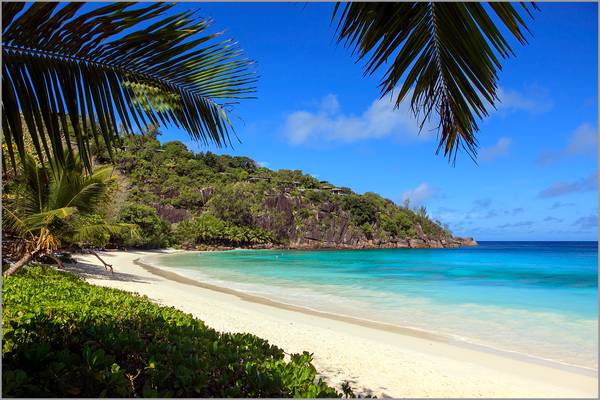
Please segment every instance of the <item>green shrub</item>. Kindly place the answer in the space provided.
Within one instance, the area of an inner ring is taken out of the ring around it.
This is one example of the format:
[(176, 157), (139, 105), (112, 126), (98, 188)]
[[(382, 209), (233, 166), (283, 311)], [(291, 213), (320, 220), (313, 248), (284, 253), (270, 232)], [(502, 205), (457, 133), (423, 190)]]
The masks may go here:
[(377, 206), (372, 199), (368, 197), (351, 194), (343, 197), (342, 203), (343, 209), (349, 212), (353, 223), (357, 226), (362, 226), (360, 225), (375, 223), (377, 219)]
[(415, 229), (415, 215), (411, 211), (399, 209), (392, 212), (390, 216), (384, 215), (381, 220), (383, 230), (387, 232), (394, 237), (414, 237), (417, 233)]
[(155, 208), (148, 206), (139, 204), (129, 203), (122, 208), (118, 217), (119, 222), (134, 224), (139, 227), (139, 237), (134, 238), (130, 237), (116, 238), (115, 242), (129, 247), (150, 248), (158, 248), (168, 246), (168, 239), (170, 232), (170, 225), (158, 215)]
[(206, 244), (215, 245), (229, 245), (233, 246), (246, 245), (259, 245), (263, 244), (274, 243), (275, 241), (272, 233), (257, 227), (247, 226), (239, 226), (228, 223), (210, 214), (204, 214), (200, 216), (187, 221), (184, 221), (176, 225), (173, 232), (173, 236), (177, 244), (186, 245)]
[(373, 226), (367, 223), (365, 223), (360, 226), (360, 228), (361, 230), (367, 239), (372, 239), (374, 234), (374, 230)]
[(208, 203), (216, 216), (229, 223), (236, 225), (251, 225), (253, 221), (252, 210), (254, 204), (257, 200), (257, 196), (253, 189), (253, 185), (245, 182), (240, 182), (236, 184), (220, 187), (212, 197)]
[(2, 327), (3, 340), (2, 357), (3, 367), (2, 390), (3, 397), (211, 397), (338, 397), (339, 393), (317, 378), (310, 353), (296, 354), (286, 363), (282, 350), (253, 335), (220, 333), (209, 328), (201, 321), (173, 308), (155, 305), (147, 298), (118, 290), (93, 286), (74, 276), (44, 267), (33, 266), (4, 281)]

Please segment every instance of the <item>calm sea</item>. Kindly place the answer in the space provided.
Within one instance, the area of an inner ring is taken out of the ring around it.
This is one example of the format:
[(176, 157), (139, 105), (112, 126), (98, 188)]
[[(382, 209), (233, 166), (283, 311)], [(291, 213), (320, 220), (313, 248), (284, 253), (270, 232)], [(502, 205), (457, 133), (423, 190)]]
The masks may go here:
[(404, 249), (321, 251), (239, 250), (223, 252), (179, 254), (155, 257), (148, 261), (202, 281), (235, 289), (275, 300), (308, 308), (429, 331), (472, 343), (588, 368), (597, 368), (598, 316), (598, 242), (482, 242), (480, 246), (456, 249)]

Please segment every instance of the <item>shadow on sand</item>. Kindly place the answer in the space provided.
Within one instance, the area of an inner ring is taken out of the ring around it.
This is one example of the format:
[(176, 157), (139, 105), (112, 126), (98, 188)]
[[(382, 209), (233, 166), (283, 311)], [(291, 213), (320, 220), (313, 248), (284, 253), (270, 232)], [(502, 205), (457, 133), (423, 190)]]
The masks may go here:
[[(159, 280), (154, 278), (142, 278), (133, 274), (118, 272), (119, 266), (113, 264), (114, 272), (112, 273), (101, 266), (97, 264), (78, 260), (78, 262), (66, 264), (64, 270), (85, 279), (110, 280), (128, 282), (150, 283)], [(101, 257), (110, 264), (112, 264), (111, 258), (117, 255), (110, 252), (102, 252)], [(148, 251), (144, 252), (130, 251), (131, 254), (148, 255)], [(159, 254), (163, 252), (157, 251)]]

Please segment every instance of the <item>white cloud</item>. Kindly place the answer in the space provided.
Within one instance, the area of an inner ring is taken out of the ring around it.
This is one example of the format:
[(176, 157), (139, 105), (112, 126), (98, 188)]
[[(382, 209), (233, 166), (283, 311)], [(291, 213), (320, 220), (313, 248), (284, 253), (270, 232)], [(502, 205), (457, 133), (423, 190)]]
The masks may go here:
[(509, 152), (512, 141), (512, 139), (508, 137), (501, 137), (493, 146), (487, 147), (482, 147), (479, 151), (478, 159), (482, 161), (492, 161), (500, 157), (507, 155)]
[(497, 102), (496, 107), (499, 112), (510, 113), (510, 112), (523, 111), (533, 114), (543, 113), (551, 110), (553, 106), (553, 102), (549, 99), (547, 91), (537, 87), (529, 88), (525, 93), (510, 89), (499, 87), (497, 93), (500, 101)]
[(258, 161), (257, 163), (260, 167), (267, 168), (269, 167), (270, 163), (265, 161)]
[(436, 192), (427, 182), (423, 182), (416, 187), (407, 191), (403, 193), (403, 200), (409, 199), (411, 206), (419, 206), (424, 204), (424, 202), (434, 196)]
[(598, 129), (588, 123), (583, 123), (577, 127), (570, 136), (568, 142), (564, 148), (556, 151), (546, 151), (541, 154), (538, 159), (539, 163), (546, 165), (551, 164), (565, 158), (582, 155), (587, 156), (593, 156), (597, 154), (598, 138)]
[[(348, 143), (370, 139), (374, 139), (391, 136), (414, 139), (419, 136), (419, 125), (417, 120), (413, 115), (407, 104), (401, 104), (400, 108), (396, 110), (390, 96), (373, 101), (369, 107), (359, 115), (343, 113), (337, 96), (331, 94), (323, 98), (318, 109), (314, 112), (302, 110), (293, 112), (287, 116), (284, 127), (283, 132), (291, 144), (298, 145), (314, 142), (335, 142)], [(423, 130), (424, 135), (419, 138), (427, 138), (425, 134), (430, 127), (426, 125)]]

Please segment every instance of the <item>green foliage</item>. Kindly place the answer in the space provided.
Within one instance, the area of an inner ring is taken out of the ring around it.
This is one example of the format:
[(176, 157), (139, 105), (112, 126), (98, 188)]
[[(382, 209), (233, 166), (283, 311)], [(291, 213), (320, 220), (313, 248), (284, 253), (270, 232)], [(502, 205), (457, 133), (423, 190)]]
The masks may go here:
[(374, 231), (373, 226), (367, 223), (365, 223), (360, 226), (360, 228), (361, 230), (367, 239), (372, 239), (374, 234)]
[(359, 226), (376, 222), (377, 218), (377, 206), (370, 198), (363, 196), (359, 196), (354, 194), (343, 197), (342, 204), (345, 210), (348, 210), (351, 216), (352, 221), (358, 226)]
[(5, 273), (9, 276), (32, 259), (46, 255), (63, 247), (74, 246), (84, 247), (106, 243), (111, 234), (130, 232), (130, 226), (122, 224), (110, 224), (100, 210), (107, 201), (113, 179), (111, 166), (95, 168), (89, 173), (84, 170), (83, 164), (78, 156), (70, 151), (65, 151), (65, 159), (61, 165), (56, 159), (51, 159), (46, 163), (42, 164), (32, 156), (27, 155), (22, 164), (18, 174), (14, 178), (14, 184), (7, 185), (6, 190), (12, 191), (10, 201), (3, 203), (3, 234), (7, 234), (15, 238), (17, 243), (13, 256), (20, 259)]
[(118, 218), (120, 222), (137, 226), (139, 231), (139, 235), (133, 237), (129, 236), (120, 236), (115, 238), (114, 242), (130, 247), (147, 248), (158, 248), (167, 246), (169, 243), (170, 225), (159, 216), (153, 207), (140, 204), (128, 203), (120, 211)]
[(236, 225), (252, 225), (253, 217), (252, 209), (255, 202), (259, 200), (253, 190), (253, 186), (249, 183), (241, 182), (233, 185), (228, 185), (218, 190), (210, 200), (209, 205), (211, 209), (217, 217)]
[(93, 286), (72, 275), (34, 265), (3, 282), (2, 345), (2, 396), (7, 397), (284, 397), (340, 397), (336, 391), (317, 378), (310, 353), (294, 354), (287, 363), (282, 350), (255, 336), (247, 334), (220, 333), (209, 328), (201, 321), (173, 308), (155, 305), (147, 298), (118, 290)]
[(382, 218), (382, 228), (394, 237), (412, 237), (416, 236), (416, 231), (414, 227), (415, 223), (411, 212), (406, 210), (398, 210), (389, 216), (387, 215)]
[[(85, 229), (86, 227), (99, 225), (105, 222), (105, 217), (99, 214), (95, 213), (93, 214), (81, 215), (72, 223), (74, 230), (79, 231)], [(107, 246), (111, 238), (111, 234), (107, 231), (101, 231), (95, 236), (88, 237), (87, 244), (94, 247), (103, 247)], [(128, 234), (124, 231), (123, 236), (125, 236)]]
[(174, 123), (186, 130), (192, 139), (227, 146), (232, 128), (228, 115), (232, 102), (249, 96), (254, 90), (255, 77), (252, 64), (233, 41), (219, 39), (223, 33), (207, 32), (211, 21), (198, 18), (192, 10), (174, 14), (170, 10), (175, 4), (157, 3), (136, 7), (133, 3), (119, 2), (91, 9), (81, 9), (84, 3), (72, 3), (59, 7), (58, 2), (8, 3), (2, 2), (2, 24), (3, 96), (2, 128), (10, 159), (14, 160), (13, 142), (22, 161), (26, 157), (23, 130), (18, 111), (23, 113), (39, 159), (54, 156), (60, 165), (64, 163), (63, 139), (70, 140), (66, 132), (71, 132), (76, 137), (68, 147), (76, 146), (87, 167), (91, 171), (91, 160), (88, 152), (90, 143), (103, 139), (110, 154), (119, 138), (119, 122), (127, 132), (142, 131), (148, 119), (154, 123)]
[[(381, 97), (393, 96), (397, 108), (405, 98), (410, 97), (411, 109), (423, 124), (437, 114), (439, 131), (438, 151), (442, 149), (445, 155), (452, 159), (461, 148), (476, 156), (477, 142), (475, 134), (478, 130), (477, 120), (488, 115), (488, 109), (498, 101), (497, 90), (498, 72), (501, 68), (499, 57), (506, 58), (513, 53), (506, 36), (512, 36), (522, 44), (526, 43), (526, 25), (518, 9), (530, 14), (530, 9), (536, 9), (537, 5), (524, 3), (518, 6), (508, 2), (491, 2), (486, 6), (477, 2), (358, 2), (336, 3), (333, 15), (338, 18), (337, 31), (339, 41), (354, 49), (359, 60), (366, 60), (365, 73), (369, 75), (385, 69), (380, 82)], [(504, 34), (498, 27), (503, 26)]]
[(259, 228), (247, 226), (238, 226), (227, 223), (220, 219), (208, 214), (204, 214), (199, 217), (177, 224), (174, 229), (174, 239), (176, 243), (186, 246), (203, 244), (214, 245), (219, 245), (223, 244), (232, 246), (257, 245), (267, 244), (275, 242), (273, 235), (269, 232)]
[[(399, 207), (391, 201), (371, 192), (359, 195), (346, 188), (341, 188), (340, 193), (331, 192), (334, 185), (320, 181), (298, 170), (272, 170), (259, 166), (249, 158), (215, 154), (210, 152), (193, 154), (180, 142), (161, 143), (157, 140), (158, 130), (153, 130), (141, 136), (124, 137), (125, 149), (119, 155), (119, 168), (129, 179), (129, 202), (154, 207), (172, 207), (197, 220), (177, 222), (169, 236), (169, 243), (182, 246), (209, 245), (239, 246), (289, 242), (293, 235), (313, 235), (306, 230), (316, 227), (323, 232), (331, 229), (331, 225), (345, 214), (349, 216), (348, 228), (367, 238), (403, 238), (417, 236), (416, 224), (420, 222), (425, 232), (444, 234), (427, 217), (419, 219), (412, 211)], [(217, 217), (212, 221), (208, 216)]]

